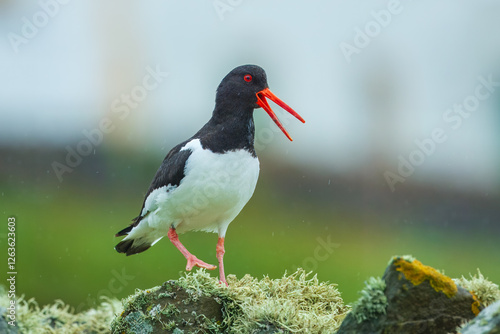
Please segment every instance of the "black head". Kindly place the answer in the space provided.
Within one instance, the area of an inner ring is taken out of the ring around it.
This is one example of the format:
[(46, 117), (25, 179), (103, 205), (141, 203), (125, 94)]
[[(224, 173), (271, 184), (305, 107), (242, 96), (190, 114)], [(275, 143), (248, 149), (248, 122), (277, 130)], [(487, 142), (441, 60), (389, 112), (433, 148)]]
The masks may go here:
[(216, 106), (214, 114), (218, 113), (222, 117), (232, 114), (236, 116), (243, 114), (251, 115), (253, 109), (261, 107), (265, 110), (287, 137), (292, 140), (268, 104), (266, 98), (268, 98), (286, 110), (302, 122), (305, 122), (300, 115), (278, 98), (269, 90), (265, 71), (260, 67), (256, 65), (244, 65), (235, 68), (224, 77), (217, 90), (216, 99)]
[(257, 103), (257, 93), (268, 87), (266, 73), (262, 68), (256, 65), (244, 65), (235, 68), (224, 77), (217, 89), (216, 104), (238, 104), (238, 106), (254, 109), (260, 107)]

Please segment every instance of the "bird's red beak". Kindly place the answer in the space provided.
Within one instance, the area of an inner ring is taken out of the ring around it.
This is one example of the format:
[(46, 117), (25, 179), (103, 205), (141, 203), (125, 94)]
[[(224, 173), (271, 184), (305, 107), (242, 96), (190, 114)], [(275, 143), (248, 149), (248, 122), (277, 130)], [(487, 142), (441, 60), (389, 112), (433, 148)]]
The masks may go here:
[(257, 104), (265, 110), (275, 123), (282, 131), (287, 137), (291, 142), (292, 139), (279, 120), (274, 112), (273, 112), (266, 99), (266, 97), (274, 102), (287, 111), (303, 123), (305, 123), (304, 119), (290, 107), (271, 92), (269, 88), (265, 88), (257, 93)]

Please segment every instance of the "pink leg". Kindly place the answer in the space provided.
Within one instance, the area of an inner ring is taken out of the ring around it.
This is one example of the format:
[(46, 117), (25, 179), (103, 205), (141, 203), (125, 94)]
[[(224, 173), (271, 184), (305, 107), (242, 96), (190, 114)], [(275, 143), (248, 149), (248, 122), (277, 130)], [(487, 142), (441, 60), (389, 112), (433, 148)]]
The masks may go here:
[(208, 264), (200, 260), (195, 256), (190, 253), (179, 240), (175, 230), (172, 226), (169, 230), (168, 235), (169, 240), (174, 244), (185, 257), (187, 260), (186, 270), (190, 271), (195, 265), (201, 268), (205, 268), (211, 270), (215, 269), (216, 266)]
[(219, 264), (220, 283), (222, 283), (228, 286), (228, 283), (226, 282), (224, 270), (223, 261), (223, 257), (225, 252), (224, 247), (224, 237), (219, 237), (216, 249), (216, 254)]

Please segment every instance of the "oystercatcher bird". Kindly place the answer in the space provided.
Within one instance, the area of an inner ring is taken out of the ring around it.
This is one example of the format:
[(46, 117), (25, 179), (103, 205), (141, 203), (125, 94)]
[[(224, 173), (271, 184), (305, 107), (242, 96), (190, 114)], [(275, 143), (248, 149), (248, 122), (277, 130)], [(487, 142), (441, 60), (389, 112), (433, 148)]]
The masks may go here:
[(220, 282), (226, 284), (223, 263), (225, 233), (230, 223), (239, 213), (252, 196), (257, 182), (259, 171), (259, 163), (254, 147), (254, 131), (253, 110), (262, 107), (288, 138), (292, 140), (267, 102), (267, 97), (304, 123), (304, 119), (269, 90), (265, 71), (261, 67), (254, 65), (243, 65), (235, 68), (225, 77), (217, 88), (215, 108), (209, 121), (192, 137), (176, 146), (168, 153), (158, 170), (148, 190), (140, 212), (131, 225), (115, 234), (126, 237), (114, 247), (118, 252), (130, 255), (145, 251), (166, 235), (185, 257), (187, 261), (186, 270), (190, 270), (195, 266), (214, 270), (216, 266), (205, 263), (189, 252), (179, 240), (178, 233), (198, 230), (219, 233), (216, 254), (219, 265)]

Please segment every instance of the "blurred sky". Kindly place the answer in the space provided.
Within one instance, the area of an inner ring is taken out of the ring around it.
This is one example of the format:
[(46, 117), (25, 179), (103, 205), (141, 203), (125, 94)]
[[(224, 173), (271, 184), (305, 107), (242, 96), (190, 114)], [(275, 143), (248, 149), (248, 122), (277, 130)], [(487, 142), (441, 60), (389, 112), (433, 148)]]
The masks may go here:
[[(455, 129), (442, 118), (446, 111), (475, 93), (481, 77), (500, 81), (500, 2), (495, 0), (401, 1), (214, 1), (45, 1), (3, 0), (0, 4), (0, 146), (38, 145), (73, 146), (85, 138), (81, 131), (94, 129), (105, 116), (111, 118), (116, 129), (103, 137), (105, 142), (136, 149), (166, 149), (194, 134), (209, 118), (214, 106), (215, 90), (221, 79), (234, 67), (248, 63), (257, 64), (266, 69), (271, 90), (305, 118), (306, 125), (287, 118), (278, 106), (273, 109), (286, 121), (293, 143), (279, 133), (262, 110), (256, 110), (257, 136), (263, 142), (274, 141), (260, 148), (292, 163), (315, 166), (319, 169), (341, 173), (365, 172), (384, 183), (384, 171), (397, 172), (399, 155), (407, 158), (417, 148), (415, 141), (430, 137), (435, 128), (443, 129), (447, 139), (436, 147), (409, 179), (426, 184), (439, 184), (489, 192), (498, 190), (500, 161), (500, 89), (494, 91)], [(113, 110), (113, 103), (142, 83), (148, 68), (168, 72), (168, 76), (122, 119)], [(355, 46), (357, 31), (372, 28), (372, 38), (347, 60), (342, 50), (342, 42)], [(20, 44), (12, 43), (14, 34), (26, 39)], [(385, 15), (396, 6), (397, 14)], [(264, 136), (272, 131), (272, 139)]]

